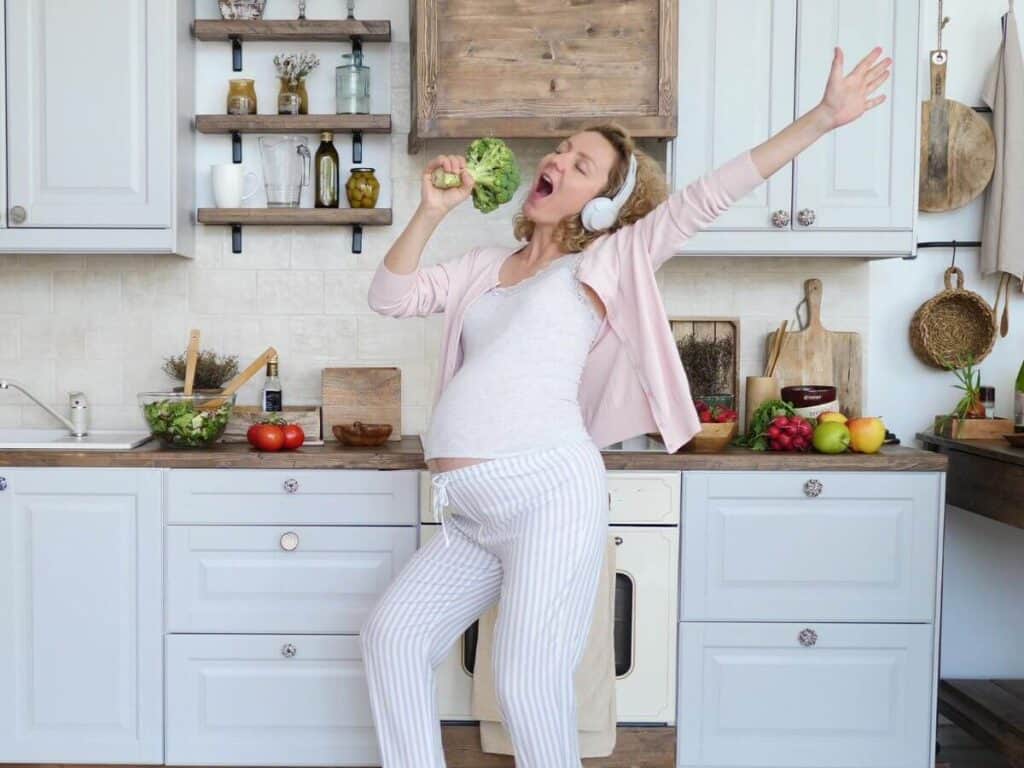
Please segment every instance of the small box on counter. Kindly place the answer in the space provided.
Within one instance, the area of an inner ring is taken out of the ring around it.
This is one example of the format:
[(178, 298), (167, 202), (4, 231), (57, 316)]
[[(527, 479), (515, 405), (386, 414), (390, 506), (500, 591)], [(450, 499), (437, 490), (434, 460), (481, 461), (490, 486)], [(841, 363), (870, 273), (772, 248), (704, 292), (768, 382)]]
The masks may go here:
[(321, 410), (320, 406), (286, 405), (281, 412), (267, 412), (256, 406), (235, 406), (220, 443), (243, 443), (247, 441), (246, 433), (253, 424), (266, 420), (276, 415), (290, 423), (298, 424), (305, 433), (305, 445), (321, 443), (323, 439), (321, 429)]
[(942, 416), (936, 416), (934, 430), (936, 434), (948, 438), (965, 440), (980, 439), (998, 439), (1004, 435), (1014, 433), (1014, 421), (1006, 418), (984, 418), (968, 419), (950, 418)]

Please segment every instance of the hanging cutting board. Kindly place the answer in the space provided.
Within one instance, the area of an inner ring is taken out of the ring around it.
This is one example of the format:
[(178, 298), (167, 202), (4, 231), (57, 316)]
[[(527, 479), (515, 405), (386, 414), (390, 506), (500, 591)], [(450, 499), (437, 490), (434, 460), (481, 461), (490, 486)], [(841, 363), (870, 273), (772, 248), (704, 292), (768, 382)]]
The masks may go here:
[(992, 177), (995, 160), (995, 139), (989, 124), (970, 107), (945, 97), (947, 57), (946, 49), (931, 50), (931, 99), (922, 103), (921, 128), (919, 198), (919, 210), (930, 212), (946, 211), (962, 207), (983, 192)]
[(322, 369), (322, 380), (323, 438), (328, 441), (334, 439), (332, 426), (341, 423), (351, 423), (357, 420), (366, 423), (389, 424), (393, 427), (389, 440), (400, 440), (402, 436), (401, 425), (401, 373), (398, 367), (341, 367)]
[[(860, 334), (853, 332), (839, 332), (826, 330), (821, 322), (822, 284), (819, 279), (808, 279), (805, 284), (809, 321), (806, 330), (785, 333), (784, 346), (775, 370), (775, 375), (781, 387), (793, 385), (835, 385), (841, 411), (849, 417), (862, 416), (862, 375)], [(767, 337), (766, 352), (771, 350), (777, 330)]]

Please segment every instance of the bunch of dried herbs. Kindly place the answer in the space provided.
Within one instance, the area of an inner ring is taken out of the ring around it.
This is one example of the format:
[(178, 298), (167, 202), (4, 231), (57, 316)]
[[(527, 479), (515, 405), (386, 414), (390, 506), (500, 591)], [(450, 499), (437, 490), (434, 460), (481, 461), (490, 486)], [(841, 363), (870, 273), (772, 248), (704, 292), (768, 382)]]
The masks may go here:
[[(210, 350), (201, 350), (198, 354), (194, 382), (194, 388), (199, 389), (217, 389), (236, 375), (238, 371), (238, 355), (220, 355)], [(175, 356), (166, 357), (163, 367), (163, 371), (172, 378), (183, 381), (186, 373), (186, 354)]]
[(697, 397), (723, 393), (729, 390), (734, 349), (734, 340), (728, 337), (711, 340), (689, 336), (676, 341), (677, 349), (686, 372), (692, 394)]

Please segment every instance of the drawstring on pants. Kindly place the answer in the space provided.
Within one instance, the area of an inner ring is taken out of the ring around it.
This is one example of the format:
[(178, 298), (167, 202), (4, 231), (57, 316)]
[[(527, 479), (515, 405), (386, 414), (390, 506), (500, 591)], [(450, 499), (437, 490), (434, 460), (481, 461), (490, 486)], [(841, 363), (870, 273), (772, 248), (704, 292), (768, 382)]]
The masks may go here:
[(444, 511), (449, 502), (446, 486), (450, 478), (443, 474), (437, 474), (432, 476), (431, 481), (434, 488), (433, 499), (433, 514), (435, 523), (440, 522), (445, 540), (445, 546), (449, 546), (449, 540), (444, 521)]

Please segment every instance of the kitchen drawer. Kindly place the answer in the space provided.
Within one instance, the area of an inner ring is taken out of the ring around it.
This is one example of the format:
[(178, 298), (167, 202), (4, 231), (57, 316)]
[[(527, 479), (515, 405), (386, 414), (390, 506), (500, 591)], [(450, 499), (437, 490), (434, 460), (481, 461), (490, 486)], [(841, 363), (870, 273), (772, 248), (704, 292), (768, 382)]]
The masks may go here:
[(165, 762), (169, 765), (198, 765), (360, 766), (381, 765), (358, 636), (246, 635), (169, 635), (166, 639), (166, 725)]
[[(607, 471), (607, 484), (609, 495), (609, 523), (614, 524), (648, 524), (677, 525), (679, 521), (680, 499), (680, 473), (642, 470), (629, 471), (621, 470)], [(420, 480), (420, 518), (422, 522), (434, 522), (432, 512), (432, 489), (429, 472), (422, 470)]]
[(253, 470), (202, 469), (198, 470), (172, 470), (167, 473), (167, 522), (171, 524), (237, 524), (241, 523), (330, 525), (335, 524), (414, 525), (416, 521), (418, 470), (385, 471), (377, 470), (305, 470), (301, 471), (258, 469)]
[[(933, 626), (917, 624), (780, 624), (684, 623), (680, 625), (680, 652), (677, 724), (677, 768), (702, 766), (816, 768), (884, 766), (888, 768), (925, 768), (930, 754), (933, 673), (932, 656)], [(816, 643), (802, 646), (798, 636), (806, 629), (816, 632)]]
[(406, 526), (324, 527), (294, 526), (169, 526), (166, 530), (167, 575), (167, 632), (203, 632), (356, 633), (377, 599), (416, 549), (416, 528)]
[(803, 621), (930, 622), (934, 620), (941, 506), (941, 473), (861, 472), (783, 472), (686, 472), (684, 479), (681, 580), (681, 616), (683, 621)]

